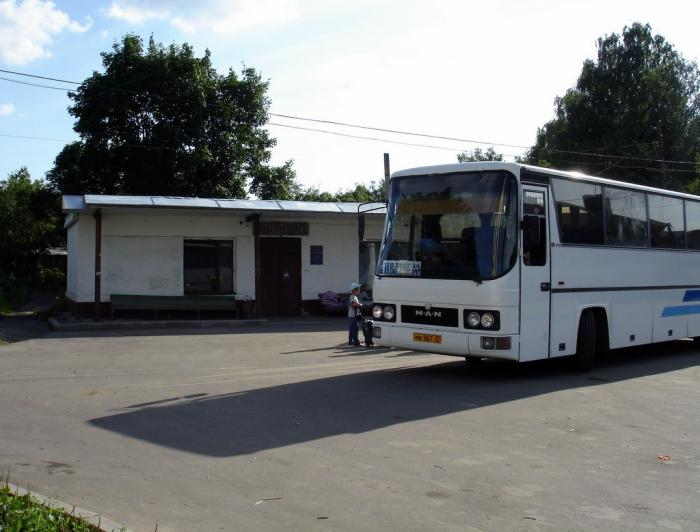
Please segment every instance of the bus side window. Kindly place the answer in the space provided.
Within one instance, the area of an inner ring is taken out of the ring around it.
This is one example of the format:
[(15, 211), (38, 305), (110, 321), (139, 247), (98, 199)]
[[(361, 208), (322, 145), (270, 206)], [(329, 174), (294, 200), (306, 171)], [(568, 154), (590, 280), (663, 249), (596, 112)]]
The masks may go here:
[(546, 232), (546, 216), (544, 206), (544, 193), (537, 191), (526, 191), (523, 204), (524, 209), (523, 224), (523, 263), (527, 266), (544, 266), (546, 263), (547, 243)]
[(525, 215), (523, 222), (523, 261), (526, 266), (544, 266), (546, 263), (546, 232), (545, 219), (542, 217)]

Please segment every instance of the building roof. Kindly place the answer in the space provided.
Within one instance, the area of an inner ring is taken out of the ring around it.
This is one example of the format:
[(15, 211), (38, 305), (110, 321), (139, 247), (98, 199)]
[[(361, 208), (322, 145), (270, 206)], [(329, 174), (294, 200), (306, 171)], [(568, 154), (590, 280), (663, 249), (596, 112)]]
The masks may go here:
[(102, 208), (119, 209), (199, 209), (211, 212), (222, 211), (311, 213), (320, 214), (357, 214), (361, 205), (363, 213), (383, 215), (387, 212), (384, 203), (380, 202), (367, 204), (346, 202), (320, 202), (277, 200), (255, 200), (199, 198), (159, 196), (139, 196), (93, 195), (63, 195), (62, 200), (62, 211), (67, 214), (90, 213)]

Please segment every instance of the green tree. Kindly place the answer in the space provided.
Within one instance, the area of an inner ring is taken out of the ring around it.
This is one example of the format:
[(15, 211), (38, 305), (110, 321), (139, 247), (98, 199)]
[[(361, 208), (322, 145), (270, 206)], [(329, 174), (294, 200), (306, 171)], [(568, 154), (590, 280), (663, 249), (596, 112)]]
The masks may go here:
[(527, 153), (525, 159), (530, 163), (561, 168), (579, 169), (588, 173), (644, 184), (683, 189), (693, 180), (695, 168), (691, 165), (675, 163), (671, 161), (694, 161), (700, 151), (700, 74), (696, 63), (686, 60), (661, 35), (653, 35), (650, 26), (637, 23), (624, 29), (621, 35), (614, 34), (598, 39), (597, 60), (585, 60), (577, 85), (555, 100), (555, 118), (538, 130), (535, 144)]
[(293, 162), (290, 160), (281, 166), (277, 167), (262, 165), (254, 171), (250, 186), (250, 192), (259, 198), (265, 200), (272, 199), (287, 200), (296, 199), (300, 193), (301, 187), (296, 180), (296, 173), (292, 166)]
[(127, 35), (108, 52), (102, 53), (103, 72), (95, 72), (74, 92), (69, 93), (72, 103), (68, 110), (76, 119), (74, 127), (81, 141), (67, 145), (57, 157), (47, 179), (59, 192), (70, 194), (94, 193), (234, 197), (246, 197), (245, 180), (268, 163), (274, 142), (263, 127), (268, 119), (268, 85), (253, 68), (244, 68), (240, 74), (232, 71), (220, 76), (212, 66), (209, 51), (197, 58), (189, 44), (164, 46), (151, 39), (145, 48), (139, 36)]
[(338, 201), (349, 202), (363, 202), (382, 201), (385, 197), (383, 181), (372, 181), (368, 184), (358, 183), (355, 184), (354, 188), (344, 191), (339, 191), (336, 195)]
[(385, 195), (382, 181), (372, 181), (368, 184), (360, 183), (356, 183), (353, 189), (340, 190), (334, 193), (322, 191), (316, 187), (312, 187), (306, 188), (302, 187), (298, 187), (295, 199), (302, 201), (343, 202), (362, 202), (383, 201)]
[(0, 182), (0, 272), (10, 273), (20, 278), (30, 278), (36, 273), (33, 269), (36, 264), (33, 257), (53, 245), (60, 244), (62, 229), (59, 197), (45, 182), (32, 180), (26, 168), (21, 168)]
[(294, 199), (301, 201), (333, 202), (339, 201), (338, 200), (335, 194), (327, 191), (322, 191), (317, 187), (312, 186), (307, 188), (301, 186)]
[(489, 147), (484, 151), (477, 147), (471, 152), (463, 152), (457, 155), (457, 159), (459, 163), (492, 161), (503, 161), (503, 154), (497, 153), (493, 147)]

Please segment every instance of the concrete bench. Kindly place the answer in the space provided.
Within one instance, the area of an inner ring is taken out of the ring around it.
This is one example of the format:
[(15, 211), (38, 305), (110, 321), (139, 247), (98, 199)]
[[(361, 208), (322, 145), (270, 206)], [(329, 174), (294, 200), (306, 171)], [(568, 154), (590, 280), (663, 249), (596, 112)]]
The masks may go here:
[(220, 311), (231, 311), (237, 319), (239, 315), (237, 302), (234, 296), (200, 295), (169, 296), (131, 295), (119, 294), (111, 294), (111, 314), (113, 318), (116, 310), (153, 310), (157, 320), (159, 311), (196, 311), (199, 319), (203, 310)]

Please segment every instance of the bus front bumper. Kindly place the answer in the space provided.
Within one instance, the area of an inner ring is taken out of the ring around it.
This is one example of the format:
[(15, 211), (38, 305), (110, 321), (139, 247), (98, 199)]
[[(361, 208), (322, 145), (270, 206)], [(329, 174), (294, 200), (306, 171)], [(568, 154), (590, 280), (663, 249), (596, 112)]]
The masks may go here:
[[(462, 357), (467, 355), (474, 356), (518, 360), (518, 352), (519, 342), (518, 335), (491, 334), (482, 330), (477, 332), (437, 330), (382, 322), (375, 322), (373, 329), (373, 340), (376, 345), (394, 348), (429, 352)], [(493, 348), (485, 348), (492, 344)]]

